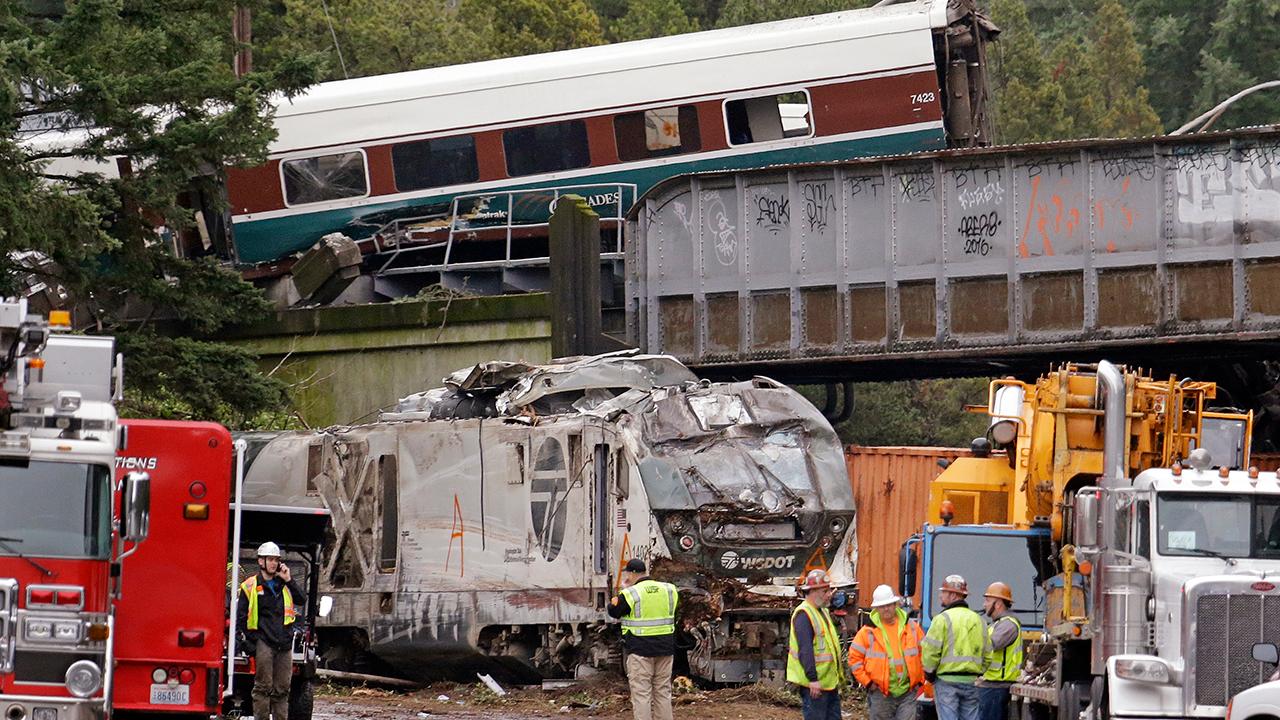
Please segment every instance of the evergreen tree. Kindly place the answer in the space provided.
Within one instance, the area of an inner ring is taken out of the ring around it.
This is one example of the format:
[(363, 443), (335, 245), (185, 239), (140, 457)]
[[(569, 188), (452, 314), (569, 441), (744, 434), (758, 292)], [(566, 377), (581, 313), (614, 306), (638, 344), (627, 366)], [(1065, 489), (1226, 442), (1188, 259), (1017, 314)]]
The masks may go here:
[(583, 0), (329, 0), (324, 6), (311, 0), (283, 0), (283, 13), (268, 30), (269, 57), (278, 52), (323, 54), (327, 62), (326, 80), (375, 75), (581, 47), (604, 43), (599, 17)]
[(271, 43), (273, 50), (287, 49), (293, 52), (322, 54), (327, 60), (326, 80), (397, 72), (486, 59), (486, 49), (476, 29), (462, 20), (453, 4), (445, 0), (329, 0), (325, 5), (309, 0), (283, 0), (282, 32)]
[[(1199, 89), (1195, 96), (1195, 103), (1186, 119), (1196, 116), (1241, 90), (1264, 81), (1280, 79), (1280, 48), (1275, 41), (1275, 31), (1280, 28), (1280, 0), (1227, 0), (1212, 27), (1212, 34), (1200, 56), (1201, 63), (1198, 73)], [(1233, 106), (1214, 127), (1218, 129), (1248, 125), (1280, 123), (1280, 90), (1267, 90), (1243, 99)]]
[[(985, 433), (986, 417), (965, 411), (966, 404), (985, 403), (989, 380), (981, 378), (961, 378), (854, 384), (854, 408), (850, 419), (835, 427), (843, 443), (863, 445), (894, 445), (968, 447), (971, 440)], [(826, 397), (822, 387), (805, 387), (800, 390), (812, 402), (821, 407)]]
[(161, 320), (182, 334), (208, 337), (229, 323), (254, 319), (267, 309), (261, 294), (233, 273), (175, 240), (176, 233), (193, 226), (194, 213), (177, 202), (189, 188), (215, 198), (220, 179), (214, 167), (262, 164), (273, 132), (271, 97), (277, 92), (293, 95), (315, 78), (310, 65), (289, 61), (238, 79), (232, 73), (229, 21), (235, 3), (229, 0), (78, 0), (51, 17), (28, 16), (20, 3), (6, 3), (0, 15), (0, 124), (0, 280), (7, 295), (34, 279), (63, 287), (73, 300), (75, 326), (118, 335), (130, 380), (126, 410), (217, 419), (231, 424), (284, 404), (284, 386), (258, 373), (253, 355), (207, 339), (173, 340), (155, 330)]
[(1203, 50), (1208, 42), (1222, 3), (1199, 0), (1135, 0), (1130, 6), (1147, 65), (1145, 84), (1149, 89), (1152, 106), (1164, 122), (1165, 129), (1174, 129), (1209, 107), (1197, 108), (1197, 83), (1187, 81), (1200, 75)]
[(1093, 49), (1085, 38), (1077, 35), (1064, 37), (1057, 42), (1049, 58), (1049, 73), (1062, 92), (1066, 117), (1065, 132), (1053, 139), (1071, 139), (1105, 136), (1100, 120), (1101, 93), (1094, 65), (1090, 58)]
[(991, 6), (991, 18), (1003, 30), (992, 54), (997, 60), (993, 74), (996, 138), (999, 143), (1015, 143), (1053, 140), (1072, 136), (1073, 128), (1064, 90), (1044, 57), (1040, 40), (1032, 29), (1027, 10), (1022, 0), (994, 0)]
[(1132, 137), (1159, 134), (1162, 129), (1159, 118), (1149, 103), (1149, 94), (1143, 83), (1146, 73), (1145, 64), (1133, 31), (1133, 23), (1123, 5), (1117, 0), (1102, 0), (1094, 21), (1087, 66), (1092, 76), (1092, 93), (1096, 107), (1098, 134), (1105, 137)]
[(492, 58), (519, 56), (601, 44), (605, 42), (599, 18), (584, 0), (462, 0), (459, 9), (463, 23), (480, 31), (479, 42), (485, 56)]
[(615, 41), (627, 41), (693, 32), (699, 29), (697, 23), (686, 16), (680, 0), (632, 0), (626, 13), (616, 22), (610, 25), (610, 34)]
[(873, 0), (817, 0), (807, 3), (797, 3), (790, 0), (726, 0), (715, 23), (716, 28), (731, 27), (827, 13), (865, 7), (874, 4)]

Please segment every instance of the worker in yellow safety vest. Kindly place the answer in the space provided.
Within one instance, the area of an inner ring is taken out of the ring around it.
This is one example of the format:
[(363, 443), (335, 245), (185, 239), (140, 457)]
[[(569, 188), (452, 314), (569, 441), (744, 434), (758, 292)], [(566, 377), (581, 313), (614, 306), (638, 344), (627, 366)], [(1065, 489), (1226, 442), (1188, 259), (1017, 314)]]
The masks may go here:
[(828, 609), (833, 589), (826, 571), (818, 569), (809, 572), (798, 587), (804, 598), (792, 613), (790, 627), (789, 651), (786, 676), (788, 682), (805, 689), (801, 691), (803, 720), (841, 720), (840, 691), (846, 677), (841, 667), (842, 658), (839, 635)]
[(627, 562), (621, 575), (621, 590), (608, 609), (610, 616), (621, 620), (624, 648), (627, 652), (625, 666), (629, 684), (634, 720), (672, 720), (672, 678), (675, 647), (676, 616), (679, 594), (676, 585), (649, 579), (643, 559), (633, 558)]
[(966, 580), (961, 575), (949, 575), (938, 589), (943, 611), (933, 617), (928, 631), (922, 643), (922, 664), (927, 678), (934, 683), (936, 709), (939, 720), (979, 720), (979, 692), (975, 683), (983, 673), (987, 642), (987, 635), (984, 622), (978, 614), (967, 606), (966, 600), (968, 593)]
[(984, 611), (992, 621), (987, 630), (988, 639), (984, 675), (977, 681), (981, 720), (1007, 720), (1011, 685), (1019, 679), (1023, 662), (1022, 628), (1018, 619), (1011, 611), (1013, 600), (1011, 588), (1003, 582), (994, 582), (989, 585), (984, 595)]
[(292, 652), (294, 629), (299, 607), (305, 604), (306, 597), (292, 578), (290, 570), (281, 560), (281, 550), (275, 542), (265, 542), (257, 550), (258, 572), (241, 583), (236, 626), (244, 630), (246, 645), (255, 658), (255, 679), (252, 694), (255, 720), (287, 720), (289, 695), (292, 676)]

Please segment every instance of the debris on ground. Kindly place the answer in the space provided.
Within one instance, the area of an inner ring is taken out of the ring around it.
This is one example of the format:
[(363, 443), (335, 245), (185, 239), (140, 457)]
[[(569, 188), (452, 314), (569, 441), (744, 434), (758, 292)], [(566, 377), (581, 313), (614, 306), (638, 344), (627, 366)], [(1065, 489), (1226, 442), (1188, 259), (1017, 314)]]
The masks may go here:
[[(627, 683), (624, 678), (610, 674), (576, 681), (505, 689), (506, 695), (500, 695), (481, 682), (465, 684), (445, 682), (432, 684), (418, 691), (393, 692), (376, 690), (366, 694), (345, 693), (341, 687), (323, 686), (317, 694), (315, 720), (345, 720), (362, 717), (373, 717), (379, 720), (427, 720), (439, 717), (463, 720), (532, 720), (536, 718), (591, 718), (597, 720), (629, 720), (632, 716)], [(800, 704), (798, 695), (789, 687), (761, 684), (712, 689), (702, 689), (687, 678), (677, 677), (673, 683), (674, 701), (679, 716), (713, 720), (777, 720), (780, 714), (795, 713)], [(866, 720), (865, 695), (856, 690), (845, 698), (845, 720)]]

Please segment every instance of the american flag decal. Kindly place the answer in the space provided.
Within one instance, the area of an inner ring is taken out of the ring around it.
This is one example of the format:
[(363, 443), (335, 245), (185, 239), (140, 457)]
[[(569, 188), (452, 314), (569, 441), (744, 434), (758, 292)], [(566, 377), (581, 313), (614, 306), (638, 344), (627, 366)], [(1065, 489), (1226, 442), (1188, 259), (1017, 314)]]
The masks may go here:
[(625, 508), (618, 508), (616, 515), (616, 523), (617, 527), (624, 528), (628, 525), (627, 517), (627, 512)]

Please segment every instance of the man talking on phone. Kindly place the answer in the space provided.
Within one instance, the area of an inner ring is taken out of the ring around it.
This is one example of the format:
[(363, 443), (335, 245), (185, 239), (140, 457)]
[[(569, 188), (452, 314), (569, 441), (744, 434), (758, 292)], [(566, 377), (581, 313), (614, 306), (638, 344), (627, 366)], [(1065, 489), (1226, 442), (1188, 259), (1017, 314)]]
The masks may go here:
[(292, 676), (292, 650), (294, 627), (299, 607), (306, 603), (305, 595), (293, 580), (288, 566), (282, 563), (280, 547), (274, 542), (265, 542), (257, 550), (258, 573), (249, 577), (239, 586), (242, 596), (238, 612), (238, 627), (244, 628), (248, 647), (253, 649), (256, 665), (255, 679), (252, 694), (255, 720), (287, 720), (289, 695)]

